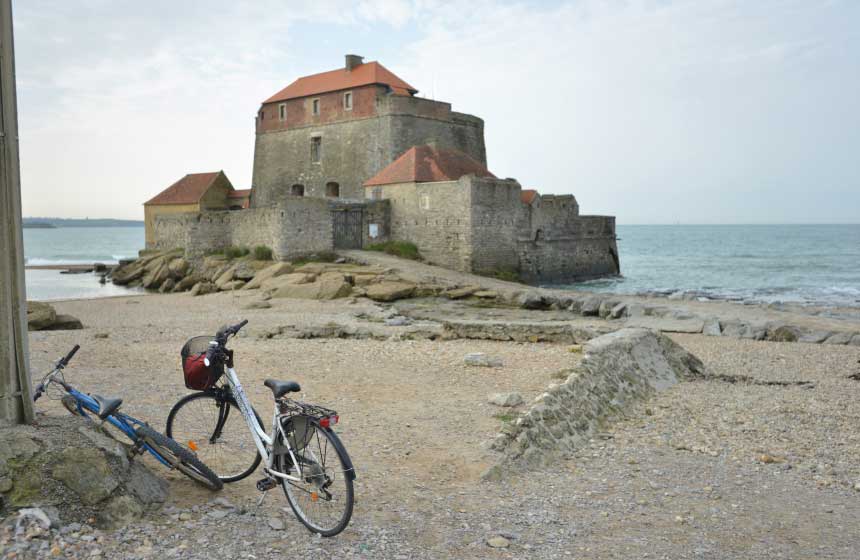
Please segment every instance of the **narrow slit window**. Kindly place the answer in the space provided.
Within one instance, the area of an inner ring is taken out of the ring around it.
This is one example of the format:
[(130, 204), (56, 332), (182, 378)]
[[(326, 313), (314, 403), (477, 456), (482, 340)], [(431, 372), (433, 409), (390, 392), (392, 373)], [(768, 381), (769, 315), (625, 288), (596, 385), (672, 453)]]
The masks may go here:
[(344, 109), (347, 110), (352, 110), (353, 106), (353, 101), (352, 92), (346, 92), (343, 97), (343, 101)]
[(319, 163), (321, 159), (321, 137), (317, 136), (311, 138), (311, 161), (314, 163)]
[(320, 115), (320, 100), (318, 99), (313, 99), (312, 102), (312, 114), (316, 116)]
[(279, 120), (284, 121), (286, 120), (287, 114), (287, 108), (285, 103), (281, 103), (280, 105), (279, 103)]

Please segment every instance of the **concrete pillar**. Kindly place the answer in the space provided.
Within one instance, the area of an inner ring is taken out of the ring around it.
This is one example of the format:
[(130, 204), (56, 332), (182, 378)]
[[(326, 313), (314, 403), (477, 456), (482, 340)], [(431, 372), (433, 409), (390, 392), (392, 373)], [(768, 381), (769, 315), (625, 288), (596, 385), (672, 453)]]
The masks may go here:
[(30, 378), (28, 368), (26, 307), (24, 274), (18, 142), (17, 114), (11, 0), (0, 0), (0, 424), (13, 424), (28, 423), (33, 420), (33, 410)]

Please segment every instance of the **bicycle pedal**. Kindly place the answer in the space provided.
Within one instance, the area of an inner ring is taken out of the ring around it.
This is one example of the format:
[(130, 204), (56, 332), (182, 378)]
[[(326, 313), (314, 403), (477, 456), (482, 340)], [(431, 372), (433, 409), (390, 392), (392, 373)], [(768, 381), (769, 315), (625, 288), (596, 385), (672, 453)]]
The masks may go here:
[(276, 488), (277, 483), (274, 479), (270, 478), (265, 478), (258, 481), (256, 485), (258, 491), (265, 492)]

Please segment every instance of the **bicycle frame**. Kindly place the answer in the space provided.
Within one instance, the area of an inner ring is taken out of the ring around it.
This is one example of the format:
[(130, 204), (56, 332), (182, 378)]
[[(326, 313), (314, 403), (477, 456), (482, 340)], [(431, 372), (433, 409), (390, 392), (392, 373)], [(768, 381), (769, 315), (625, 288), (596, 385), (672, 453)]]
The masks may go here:
[[(108, 416), (105, 420), (124, 433), (133, 442), (138, 443), (138, 436), (133, 426), (138, 425), (143, 425), (143, 422), (125, 414), (118, 413)], [(70, 387), (65, 391), (75, 399), (79, 414), (87, 417), (87, 412), (98, 415), (99, 407), (98, 403), (92, 397)], [(141, 447), (148, 452), (160, 462), (169, 468), (173, 468), (172, 465), (146, 443)]]
[(277, 471), (272, 468), (274, 457), (269, 451), (273, 447), (279, 431), (285, 443), (293, 465), (297, 466), (300, 476), (303, 467), (294, 454), (280, 421), (281, 416), (278, 412), (277, 406), (274, 406), (271, 436), (267, 433), (257, 420), (253, 413), (252, 408), (234, 368), (228, 366), (226, 377), (233, 396), (247, 424), (255, 445), (265, 462), (264, 472), (268, 475), (282, 479), (301, 482), (302, 478)]

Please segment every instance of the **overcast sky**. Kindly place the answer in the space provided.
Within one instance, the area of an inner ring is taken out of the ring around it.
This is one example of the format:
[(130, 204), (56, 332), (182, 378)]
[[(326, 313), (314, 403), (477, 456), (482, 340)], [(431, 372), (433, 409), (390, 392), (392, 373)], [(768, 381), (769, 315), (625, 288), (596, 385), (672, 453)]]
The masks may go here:
[(801, 223), (860, 222), (860, 2), (853, 0), (660, 0), (542, 2), (401, 0), (236, 1), (14, 0), (24, 216), (143, 218), (142, 203), (187, 173), (224, 169), (236, 188), (250, 188), (255, 115), (260, 102), (298, 77), (339, 67), (348, 51), (381, 62), (427, 96), (451, 102), (455, 109), (484, 118), (489, 169), (498, 176), (518, 178), (522, 185), (546, 193), (575, 193), (584, 213), (614, 214), (620, 223)]

